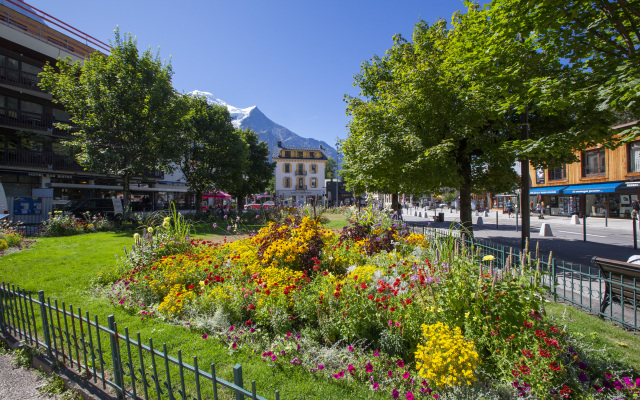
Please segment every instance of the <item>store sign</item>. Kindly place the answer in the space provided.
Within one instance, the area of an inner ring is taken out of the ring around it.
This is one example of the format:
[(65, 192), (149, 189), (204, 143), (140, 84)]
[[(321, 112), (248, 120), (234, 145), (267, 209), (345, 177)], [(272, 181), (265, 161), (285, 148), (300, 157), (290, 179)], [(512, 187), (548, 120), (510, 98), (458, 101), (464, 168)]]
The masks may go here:
[(18, 197), (14, 199), (13, 215), (40, 215), (42, 212), (42, 202), (41, 198), (33, 197)]
[(544, 184), (545, 182), (545, 170), (543, 169), (537, 169), (536, 172), (536, 184)]

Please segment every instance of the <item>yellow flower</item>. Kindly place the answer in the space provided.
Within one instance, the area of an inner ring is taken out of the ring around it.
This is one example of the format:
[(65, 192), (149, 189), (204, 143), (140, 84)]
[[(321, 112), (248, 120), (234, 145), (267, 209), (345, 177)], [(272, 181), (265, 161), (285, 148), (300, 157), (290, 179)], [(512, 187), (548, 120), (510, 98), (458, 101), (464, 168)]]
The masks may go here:
[(490, 261), (495, 260), (495, 257), (492, 255), (487, 255), (483, 257), (482, 261)]
[(149, 232), (147, 233), (153, 233), (153, 228), (152, 227), (148, 227), (147, 231)]

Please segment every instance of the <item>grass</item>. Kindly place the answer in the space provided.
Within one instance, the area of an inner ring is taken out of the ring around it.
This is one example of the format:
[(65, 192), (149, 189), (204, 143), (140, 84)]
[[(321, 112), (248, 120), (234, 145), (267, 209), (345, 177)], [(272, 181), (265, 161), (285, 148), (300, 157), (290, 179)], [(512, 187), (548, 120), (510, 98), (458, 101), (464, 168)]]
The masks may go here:
[(341, 214), (323, 214), (324, 217), (328, 219), (329, 222), (326, 224), (323, 226), (330, 229), (343, 230), (341, 229), (348, 225), (348, 222), (345, 216)]
[[(206, 369), (209, 364), (215, 363), (217, 374), (224, 379), (232, 381), (232, 369), (235, 364), (242, 364), (245, 387), (251, 387), (250, 380), (255, 380), (259, 395), (273, 400), (276, 389), (280, 391), (280, 398), (284, 400), (297, 399), (371, 399), (386, 398), (388, 394), (372, 392), (350, 381), (331, 382), (315, 378), (306, 372), (299, 369), (268, 365), (262, 361), (260, 356), (251, 354), (249, 350), (233, 351), (212, 340), (202, 340), (201, 334), (179, 326), (168, 324), (157, 318), (141, 320), (139, 315), (114, 306), (105, 298), (97, 297), (92, 289), (96, 275), (102, 270), (113, 266), (125, 247), (131, 246), (133, 232), (97, 233), (57, 238), (41, 238), (26, 250), (0, 257), (0, 280), (33, 292), (43, 290), (46, 296), (77, 308), (81, 306), (83, 314), (88, 311), (91, 316), (98, 315), (101, 324), (106, 325), (106, 317), (113, 313), (122, 333), (127, 326), (133, 337), (137, 331), (145, 344), (151, 337), (158, 348), (165, 342), (169, 353), (174, 356), (180, 348), (185, 360), (191, 360), (193, 356), (198, 355), (200, 368)], [(218, 241), (224, 237), (225, 229), (197, 225), (197, 236)], [(254, 228), (247, 228), (244, 235)], [(228, 391), (224, 398), (231, 398)], [(231, 240), (238, 236), (227, 236)]]
[(607, 353), (614, 359), (629, 365), (635, 370), (635, 376), (640, 372), (640, 336), (638, 332), (628, 331), (613, 323), (599, 318), (560, 302), (547, 303), (547, 310), (552, 316), (570, 323), (570, 330), (573, 335), (583, 340), (597, 348), (607, 347)]

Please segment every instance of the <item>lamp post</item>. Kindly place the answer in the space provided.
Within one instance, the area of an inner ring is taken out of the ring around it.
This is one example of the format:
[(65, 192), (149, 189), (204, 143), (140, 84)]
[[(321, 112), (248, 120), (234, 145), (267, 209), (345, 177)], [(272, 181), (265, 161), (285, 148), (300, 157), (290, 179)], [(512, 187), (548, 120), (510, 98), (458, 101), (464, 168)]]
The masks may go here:
[(335, 204), (337, 208), (339, 204), (339, 197), (338, 193), (339, 189), (339, 173), (340, 153), (340, 145), (339, 141), (336, 141), (336, 169), (335, 173), (336, 185), (336, 195)]

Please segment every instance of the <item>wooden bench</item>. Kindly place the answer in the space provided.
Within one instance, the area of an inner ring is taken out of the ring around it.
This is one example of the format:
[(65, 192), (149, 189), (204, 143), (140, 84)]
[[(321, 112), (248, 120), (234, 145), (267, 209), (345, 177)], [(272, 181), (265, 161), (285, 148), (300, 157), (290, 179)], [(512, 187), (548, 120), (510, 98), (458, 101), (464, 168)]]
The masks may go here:
[(612, 301), (618, 303), (622, 306), (624, 302), (640, 309), (640, 265), (620, 261), (597, 257), (593, 257), (591, 261), (594, 266), (598, 267), (605, 282), (605, 293), (600, 306), (600, 312), (604, 313), (606, 309)]

